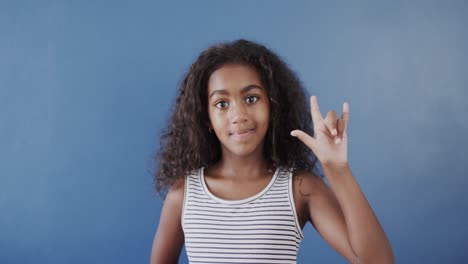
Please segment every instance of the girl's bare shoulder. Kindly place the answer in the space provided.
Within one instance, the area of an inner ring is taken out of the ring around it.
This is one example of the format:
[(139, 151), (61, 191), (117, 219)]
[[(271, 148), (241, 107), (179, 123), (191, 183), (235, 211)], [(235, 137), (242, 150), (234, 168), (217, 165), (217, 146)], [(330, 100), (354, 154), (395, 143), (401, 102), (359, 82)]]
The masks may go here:
[(310, 219), (309, 208), (309, 204), (311, 197), (315, 197), (321, 188), (321, 184), (323, 183), (322, 179), (314, 174), (304, 170), (296, 170), (293, 174), (293, 192), (294, 200), (296, 208), (297, 215), (302, 228)]
[(172, 205), (180, 204), (183, 202), (184, 196), (185, 183), (185, 179), (186, 178), (182, 177), (174, 181), (174, 182), (171, 186), (167, 194), (165, 199), (165, 203), (168, 203)]
[(328, 188), (323, 179), (311, 172), (303, 170), (299, 170), (294, 172), (293, 177), (293, 191), (296, 197), (301, 197), (303, 202), (307, 202), (311, 196), (323, 195), (324, 193), (329, 191)]

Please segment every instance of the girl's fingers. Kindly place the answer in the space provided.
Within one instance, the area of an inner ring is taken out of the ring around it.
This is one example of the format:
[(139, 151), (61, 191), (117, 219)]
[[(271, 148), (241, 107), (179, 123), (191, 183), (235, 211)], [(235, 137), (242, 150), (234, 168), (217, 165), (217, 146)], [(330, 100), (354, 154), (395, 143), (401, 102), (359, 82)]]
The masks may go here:
[(325, 119), (325, 123), (329, 131), (332, 136), (333, 137), (337, 136), (339, 132), (337, 125), (337, 115), (336, 111), (332, 110), (328, 112)]
[(339, 119), (337, 123), (338, 123), (338, 129), (339, 133), (337, 137), (341, 141), (342, 137), (343, 139), (343, 135), (345, 132), (345, 120), (341, 119)]
[(315, 96), (311, 96), (310, 100), (311, 112), (312, 118), (314, 125), (319, 123), (323, 118), (320, 112), (319, 106), (318, 104), (317, 97)]
[(346, 133), (347, 125), (349, 118), (349, 103), (345, 102), (343, 104), (343, 110), (341, 118), (338, 123), (338, 125), (340, 133), (340, 138), (342, 138), (344, 133)]
[[(325, 119), (323, 117), (321, 114), (316, 96), (311, 96), (310, 99), (311, 112), (312, 120), (314, 124), (314, 130), (318, 129), (317, 124), (324, 123), (326, 128), (329, 132), (332, 138), (334, 138), (334, 143), (338, 145), (346, 134), (347, 125), (349, 117), (349, 103), (344, 102), (342, 115), (340, 119), (338, 119), (336, 111), (333, 110), (328, 112)], [(299, 130), (294, 130), (298, 132), (291, 132), (291, 135), (296, 136), (305, 144), (311, 148), (312, 148), (316, 140), (305, 133)]]
[(349, 104), (348, 102), (344, 102), (343, 105), (343, 111), (341, 119), (345, 119), (343, 120), (348, 121), (349, 117)]
[(316, 149), (315, 148), (315, 139), (306, 133), (300, 130), (293, 130), (292, 132), (291, 130), (291, 135), (298, 138), (300, 140), (307, 146), (312, 150)]

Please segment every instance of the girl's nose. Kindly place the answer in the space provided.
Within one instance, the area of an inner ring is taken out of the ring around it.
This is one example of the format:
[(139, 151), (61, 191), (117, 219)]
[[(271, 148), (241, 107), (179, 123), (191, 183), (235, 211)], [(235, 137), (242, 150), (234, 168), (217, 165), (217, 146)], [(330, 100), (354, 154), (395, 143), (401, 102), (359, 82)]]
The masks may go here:
[(241, 103), (236, 103), (231, 106), (231, 114), (232, 123), (242, 123), (248, 120), (248, 115), (247, 110), (245, 105)]

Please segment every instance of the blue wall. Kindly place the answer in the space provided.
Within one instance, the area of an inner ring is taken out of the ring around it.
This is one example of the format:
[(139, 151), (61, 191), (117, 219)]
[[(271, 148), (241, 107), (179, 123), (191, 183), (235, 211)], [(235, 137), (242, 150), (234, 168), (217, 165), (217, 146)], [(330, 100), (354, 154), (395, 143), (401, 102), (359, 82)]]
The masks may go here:
[[(351, 106), (349, 156), (352, 170), (391, 240), (398, 263), (466, 263), (468, 201), (466, 190), (468, 186), (468, 88), (468, 22), (466, 1), (353, 1), (293, 2), (264, 0), (260, 1), (192, 1), (159, 3), (149, 1), (0, 1), (0, 263), (148, 263), (153, 236), (159, 220), (161, 201), (154, 191), (150, 174), (151, 156), (158, 144), (158, 135), (168, 116), (169, 107), (175, 98), (176, 88), (189, 65), (203, 49), (216, 42), (244, 37), (264, 43), (284, 58), (298, 74), (311, 93), (317, 95), (323, 112), (340, 108), (343, 101), (348, 100)], [(312, 227), (308, 225), (297, 263), (348, 263), (329, 247)], [(188, 263), (184, 251), (180, 263)]]

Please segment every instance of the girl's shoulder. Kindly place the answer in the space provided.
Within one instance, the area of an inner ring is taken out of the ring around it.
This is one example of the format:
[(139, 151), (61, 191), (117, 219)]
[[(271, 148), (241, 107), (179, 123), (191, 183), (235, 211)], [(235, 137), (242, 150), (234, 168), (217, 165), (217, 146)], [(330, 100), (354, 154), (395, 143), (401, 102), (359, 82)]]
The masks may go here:
[(178, 191), (183, 190), (185, 183), (185, 177), (181, 177), (177, 179), (176, 179), (171, 186), (169, 192), (180, 192)]
[(293, 189), (295, 194), (297, 193), (302, 195), (306, 194), (307, 196), (315, 194), (318, 194), (326, 188), (325, 182), (318, 176), (308, 171), (304, 170), (298, 170), (293, 172)]
[(185, 177), (182, 177), (175, 180), (169, 189), (165, 198), (165, 203), (168, 203), (174, 206), (181, 205), (183, 201), (184, 197), (184, 195)]
[(179, 176), (175, 179), (173, 181), (170, 188), (179, 189), (179, 188), (183, 188), (184, 184), (185, 181), (187, 177), (194, 176), (198, 175), (203, 167), (204, 166), (200, 166), (200, 167), (193, 169), (192, 169), (188, 171), (184, 173), (186, 174), (177, 175)]
[(197, 169), (194, 169), (188, 173), (185, 174), (180, 176), (176, 179), (174, 181), (171, 185), (166, 196), (166, 200), (167, 199), (169, 198), (179, 202), (183, 202), (184, 196), (186, 178), (190, 176), (198, 175), (198, 174), (202, 167), (201, 167)]

